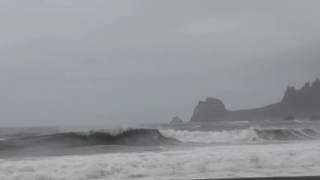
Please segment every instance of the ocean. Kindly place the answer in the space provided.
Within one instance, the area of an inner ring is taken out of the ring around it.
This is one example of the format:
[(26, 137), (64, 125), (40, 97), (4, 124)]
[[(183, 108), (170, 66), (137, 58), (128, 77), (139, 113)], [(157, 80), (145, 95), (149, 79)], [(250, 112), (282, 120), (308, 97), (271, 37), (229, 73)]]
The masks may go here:
[(226, 122), (199, 124), (167, 125), (144, 125), (138, 128), (123, 130), (96, 130), (88, 132), (58, 132), (22, 133), (17, 130), (9, 135), (0, 131), (0, 180), (103, 180), (107, 179), (118, 180), (132, 179), (136, 180), (193, 179), (222, 178), (253, 177), (296, 176), (303, 176), (320, 175), (320, 122), (312, 121), (296, 121), (268, 121), (250, 122), (246, 121), (236, 122)]

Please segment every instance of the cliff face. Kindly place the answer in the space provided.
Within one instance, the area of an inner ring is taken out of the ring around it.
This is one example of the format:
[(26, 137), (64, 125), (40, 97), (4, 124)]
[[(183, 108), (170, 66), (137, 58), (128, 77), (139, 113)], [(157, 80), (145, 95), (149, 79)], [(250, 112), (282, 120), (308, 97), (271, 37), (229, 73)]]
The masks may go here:
[(213, 98), (208, 98), (204, 101), (200, 101), (196, 107), (194, 111), (193, 115), (191, 119), (192, 122), (205, 122), (227, 120), (256, 120), (291, 119), (320, 119), (320, 80), (318, 79), (312, 83), (306, 83), (303, 88), (299, 89), (289, 86), (287, 89), (283, 98), (280, 102), (263, 107), (254, 109), (231, 111), (227, 110), (225, 106), (221, 100)]
[(300, 109), (319, 110), (320, 106), (320, 80), (318, 79), (311, 84), (309, 82), (305, 84), (303, 88), (299, 90), (297, 90), (293, 87), (288, 87), (284, 97), (281, 102), (284, 105), (294, 109)]

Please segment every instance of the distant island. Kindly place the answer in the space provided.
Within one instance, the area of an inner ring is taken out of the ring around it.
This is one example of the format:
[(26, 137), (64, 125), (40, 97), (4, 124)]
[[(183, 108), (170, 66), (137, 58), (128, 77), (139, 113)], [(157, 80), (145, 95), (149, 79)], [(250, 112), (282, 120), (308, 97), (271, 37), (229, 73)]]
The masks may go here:
[(295, 87), (289, 86), (286, 91), (283, 98), (280, 102), (269, 105), (259, 108), (243, 110), (234, 110), (236, 111), (227, 110), (223, 102), (216, 98), (208, 98), (204, 101), (200, 101), (196, 107), (192, 116), (191, 122), (198, 122), (227, 121), (262, 120), (288, 120), (301, 119), (316, 120), (320, 120), (320, 80), (318, 79), (311, 83), (307, 82), (301, 89), (296, 89)]

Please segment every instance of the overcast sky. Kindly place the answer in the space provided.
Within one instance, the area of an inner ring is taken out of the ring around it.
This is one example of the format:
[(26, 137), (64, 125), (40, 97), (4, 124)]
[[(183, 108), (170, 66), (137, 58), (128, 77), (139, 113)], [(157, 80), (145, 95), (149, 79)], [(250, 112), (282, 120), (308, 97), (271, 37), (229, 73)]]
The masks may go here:
[(224, 101), (228, 109), (239, 109), (256, 107), (279, 101), (287, 85), (294, 85), (301, 87), (305, 81), (313, 80), (320, 76), (320, 1), (268, 0), (238, 0), (232, 1), (226, 0), (214, 1), (196, 0), (192, 1), (182, 0), (128, 0), (105, 0), (0, 0), (0, 85), (0, 126), (49, 125), (121, 125), (129, 123), (152, 122), (167, 122), (175, 115), (181, 116), (184, 120), (189, 120), (193, 109), (199, 100), (209, 97), (217, 97)]

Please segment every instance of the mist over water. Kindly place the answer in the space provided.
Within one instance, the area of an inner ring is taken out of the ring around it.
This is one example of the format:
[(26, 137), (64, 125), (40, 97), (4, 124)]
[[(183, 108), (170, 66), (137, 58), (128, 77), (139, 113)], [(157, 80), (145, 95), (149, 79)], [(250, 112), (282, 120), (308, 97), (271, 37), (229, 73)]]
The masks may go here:
[(215, 97), (223, 99), (228, 109), (243, 109), (257, 107), (272, 103), (281, 98), (287, 85), (302, 87), (304, 82), (313, 80), (320, 76), (318, 68), (320, 65), (318, 48), (320, 40), (318, 33), (320, 29), (319, 16), (319, 1), (280, 0), (271, 0), (260, 2), (245, 0), (228, 2), (222, 1), (206, 1), (199, 2), (187, 0), (172, 2), (167, 0), (155, 1), (142, 0), (138, 2), (112, 0), (108, 1), (58, 0), (48, 1), (30, 0), (26, 2), (3, 0), (0, 4), (0, 21), (4, 23), (0, 31), (0, 77), (1, 91), (0, 96), (1, 126), (50, 126), (87, 127), (127, 126), (132, 124), (149, 123), (163, 123), (169, 121), (172, 116), (179, 115), (186, 121), (190, 119), (193, 108), (198, 101), (207, 97)]
[(314, 0), (203, 0), (199, 1), (193, 0), (107, 0), (30, 0), (26, 1), (0, 0), (0, 180), (168, 180), (174, 179), (189, 180), (205, 178), (223, 178), (320, 175), (320, 78), (320, 50), (320, 1)]

